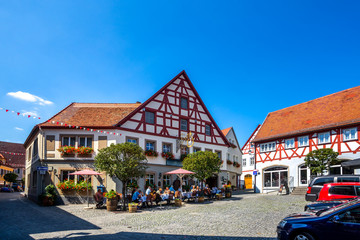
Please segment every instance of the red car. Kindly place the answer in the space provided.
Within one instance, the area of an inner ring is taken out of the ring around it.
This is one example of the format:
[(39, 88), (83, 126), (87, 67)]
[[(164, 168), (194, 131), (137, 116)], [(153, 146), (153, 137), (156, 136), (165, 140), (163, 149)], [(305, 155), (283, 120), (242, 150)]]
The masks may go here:
[(352, 199), (357, 197), (360, 196), (360, 183), (358, 182), (340, 182), (338, 183), (332, 183), (324, 184), (324, 185), (319, 194), (317, 201), (326, 201), (337, 200)]

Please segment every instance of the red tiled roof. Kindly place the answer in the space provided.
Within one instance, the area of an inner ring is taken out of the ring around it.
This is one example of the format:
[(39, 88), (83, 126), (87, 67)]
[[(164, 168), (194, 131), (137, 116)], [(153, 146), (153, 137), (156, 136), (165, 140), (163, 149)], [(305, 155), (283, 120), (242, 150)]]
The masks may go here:
[[(77, 126), (96, 127), (112, 127), (142, 104), (139, 103), (127, 104), (99, 103), (72, 103), (67, 107), (57, 114), (50, 119), (50, 121), (61, 122), (65, 123), (69, 125)], [(50, 122), (44, 122), (38, 126), (45, 127), (52, 127), (57, 126)]]
[(25, 167), (25, 155), (14, 155), (6, 153), (4, 152), (7, 152), (25, 154), (25, 149), (23, 145), (24, 144), (5, 142), (1, 142), (0, 140), (0, 149), (1, 155), (5, 158), (6, 162), (5, 165), (7, 165), (16, 168), (21, 167)]
[(228, 134), (232, 127), (231, 127), (221, 130), (225, 137), (227, 134)]
[(268, 114), (261, 128), (253, 141), (257, 142), (309, 132), (323, 130), (335, 127), (344, 126), (360, 123), (360, 86), (352, 88), (307, 102), (276, 111)]

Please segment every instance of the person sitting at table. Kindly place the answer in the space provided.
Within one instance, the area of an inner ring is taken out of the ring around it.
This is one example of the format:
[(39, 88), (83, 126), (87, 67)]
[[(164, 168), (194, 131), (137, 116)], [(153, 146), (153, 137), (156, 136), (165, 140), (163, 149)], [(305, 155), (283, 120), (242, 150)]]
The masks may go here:
[(98, 189), (98, 190), (94, 196), (94, 199), (96, 203), (96, 208), (100, 208), (104, 203), (104, 199), (101, 189)]
[(141, 194), (141, 190), (139, 189), (138, 191), (134, 192), (134, 194), (132, 196), (132, 201), (136, 203), (139, 203), (140, 202)]
[(212, 198), (215, 198), (218, 191), (217, 187), (215, 185), (212, 189), (211, 194)]
[(164, 194), (170, 194), (170, 190), (169, 187), (166, 187), (165, 192), (164, 190)]
[(171, 185), (170, 190), (171, 192), (175, 193), (175, 188), (174, 190), (173, 185)]
[(149, 207), (148, 201), (149, 203), (150, 201), (152, 207), (152, 197), (151, 195), (152, 189), (149, 185), (145, 193), (146, 199), (146, 206)]
[(211, 191), (208, 184), (207, 183), (204, 189), (204, 195), (209, 198), (211, 198)]

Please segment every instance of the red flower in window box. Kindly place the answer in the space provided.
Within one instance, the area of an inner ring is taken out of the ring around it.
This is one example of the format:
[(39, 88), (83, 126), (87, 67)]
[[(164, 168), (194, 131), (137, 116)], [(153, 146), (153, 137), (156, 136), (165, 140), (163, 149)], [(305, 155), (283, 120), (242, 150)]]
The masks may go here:
[(147, 156), (150, 157), (157, 157), (158, 156), (158, 152), (157, 152), (153, 150), (147, 150), (143, 153)]
[(227, 164), (230, 165), (234, 163), (230, 160), (227, 160)]
[(163, 152), (162, 155), (162, 157), (168, 160), (173, 159), (174, 159), (174, 155), (170, 152)]
[(76, 152), (80, 155), (85, 155), (92, 154), (94, 152), (93, 148), (89, 147), (80, 147), (76, 149)]
[(71, 146), (62, 146), (58, 149), (56, 150), (59, 151), (61, 154), (61, 156), (72, 155), (70, 154), (75, 154), (76, 150), (75, 147)]

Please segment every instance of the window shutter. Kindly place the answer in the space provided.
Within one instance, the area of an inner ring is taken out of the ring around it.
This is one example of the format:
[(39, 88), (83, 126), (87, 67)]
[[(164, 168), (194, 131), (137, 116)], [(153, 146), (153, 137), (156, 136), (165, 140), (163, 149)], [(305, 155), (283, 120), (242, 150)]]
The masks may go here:
[(99, 136), (98, 141), (98, 148), (99, 150), (107, 147), (107, 136)]
[(55, 136), (51, 135), (47, 136), (46, 137), (46, 151), (55, 151)]

